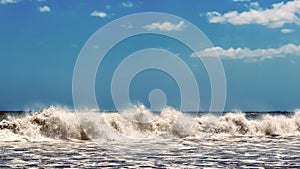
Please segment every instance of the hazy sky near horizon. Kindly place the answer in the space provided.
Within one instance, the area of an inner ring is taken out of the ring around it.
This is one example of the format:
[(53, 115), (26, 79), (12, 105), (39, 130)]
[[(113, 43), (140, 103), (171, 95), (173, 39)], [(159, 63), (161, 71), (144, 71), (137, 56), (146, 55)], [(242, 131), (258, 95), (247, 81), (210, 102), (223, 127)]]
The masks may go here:
[[(73, 108), (72, 95), (72, 76), (76, 60), (82, 47), (92, 34), (109, 22), (126, 15), (142, 12), (162, 12), (178, 16), (196, 25), (210, 40), (214, 46), (201, 51), (196, 51), (199, 56), (208, 57), (218, 52), (223, 64), (227, 82), (227, 98), (225, 110), (263, 111), (268, 110), (293, 110), (300, 107), (300, 1), (258, 0), (209, 0), (202, 1), (196, 0), (185, 1), (175, 0), (128, 1), (92, 0), (87, 1), (81, 0), (0, 0), (0, 78), (0, 110), (27, 110), (52, 105), (61, 105)], [(210, 102), (210, 87), (209, 80), (202, 65), (195, 61), (199, 57), (192, 53), (183, 45), (173, 39), (151, 35), (136, 37), (123, 41), (112, 49), (100, 65), (96, 79), (96, 94), (101, 110), (114, 110), (114, 105), (110, 93), (110, 84), (113, 72), (122, 59), (134, 51), (146, 48), (160, 48), (167, 49), (176, 54), (186, 61), (196, 75), (201, 97), (201, 110), (208, 110)], [(131, 83), (130, 94), (133, 103), (142, 103), (149, 107), (148, 96), (149, 92), (157, 87), (165, 91), (170, 106), (177, 108), (180, 102), (180, 92), (174, 80), (164, 73), (154, 70), (150, 70), (138, 75)], [(152, 28), (164, 31), (185, 31), (184, 23), (173, 23), (163, 20), (157, 24), (149, 23)], [(131, 25), (124, 25), (124, 29), (130, 29)]]

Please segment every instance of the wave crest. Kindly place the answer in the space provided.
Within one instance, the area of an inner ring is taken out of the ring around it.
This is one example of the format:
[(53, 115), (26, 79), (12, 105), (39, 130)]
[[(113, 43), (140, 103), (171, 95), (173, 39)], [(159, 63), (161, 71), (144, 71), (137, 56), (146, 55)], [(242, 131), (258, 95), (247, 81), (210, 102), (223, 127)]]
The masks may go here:
[(74, 111), (59, 107), (52, 106), (40, 112), (30, 113), (25, 115), (19, 116), (8, 115), (8, 117), (0, 122), (0, 139), (6, 141), (17, 141), (24, 140), (28, 141), (51, 140), (63, 140), (74, 139), (79, 140), (110, 139), (135, 138), (146, 138), (161, 137), (166, 138), (175, 137), (180, 138), (185, 137), (214, 136), (218, 135), (241, 136), (299, 136), (300, 130), (300, 110), (296, 110), (293, 116), (273, 115), (264, 115), (259, 118), (253, 119), (246, 118), (245, 113), (227, 113), (223, 115), (219, 115), (209, 114), (198, 116), (194, 113), (183, 113), (167, 106), (161, 113), (155, 113), (151, 112), (142, 105), (118, 113), (116, 112), (98, 112), (90, 110), (75, 113)]

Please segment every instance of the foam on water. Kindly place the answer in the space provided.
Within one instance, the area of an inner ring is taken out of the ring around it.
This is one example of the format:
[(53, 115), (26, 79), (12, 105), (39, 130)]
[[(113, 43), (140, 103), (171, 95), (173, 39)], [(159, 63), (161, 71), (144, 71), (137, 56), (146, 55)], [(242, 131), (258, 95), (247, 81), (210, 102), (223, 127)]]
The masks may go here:
[[(22, 140), (33, 141), (42, 141), (52, 139), (85, 139), (85, 135), (75, 114), (70, 111), (69, 110), (57, 107), (51, 107), (40, 112), (31, 113), (21, 117), (10, 116), (6, 119), (0, 122), (0, 133), (1, 140), (13, 140), (18, 141)], [(15, 137), (11, 138), (12, 134)]]
[(97, 112), (92, 110), (77, 112), (64, 108), (52, 106), (40, 112), (30, 113), (23, 116), (9, 116), (0, 122), (0, 139), (3, 141), (39, 141), (62, 140), (66, 140), (70, 139), (81, 140), (111, 139), (115, 140), (129, 138), (139, 139), (146, 138), (191, 138), (225, 136), (278, 136), (282, 137), (289, 136), (299, 136), (300, 132), (300, 110), (295, 111), (294, 115), (290, 117), (279, 115), (265, 115), (257, 119), (247, 119), (243, 113), (226, 113), (225, 115), (219, 116), (212, 114), (208, 114), (196, 117), (195, 114), (183, 113), (167, 106), (161, 113), (152, 113), (143, 106), (135, 106), (134, 108), (126, 110), (122, 112)]

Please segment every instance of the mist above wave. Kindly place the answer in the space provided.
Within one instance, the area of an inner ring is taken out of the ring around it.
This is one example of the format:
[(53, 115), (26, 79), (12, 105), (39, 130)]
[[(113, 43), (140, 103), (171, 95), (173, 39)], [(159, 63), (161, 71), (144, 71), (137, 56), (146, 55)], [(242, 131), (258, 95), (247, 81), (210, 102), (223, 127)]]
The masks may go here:
[(166, 138), (204, 137), (219, 136), (217, 135), (238, 136), (300, 136), (300, 110), (295, 111), (294, 115), (290, 117), (279, 115), (265, 115), (257, 119), (247, 119), (244, 113), (227, 113), (223, 115), (208, 114), (199, 116), (195, 114), (183, 113), (172, 108), (167, 107), (159, 113), (154, 113), (140, 105), (130, 109), (119, 112), (97, 112), (92, 110), (88, 110), (79, 112), (56, 106), (52, 106), (40, 112), (29, 113), (23, 116), (9, 116), (0, 122), (0, 139), (4, 141), (20, 141), (67, 140), (71, 139), (80, 140), (113, 139), (115, 140), (127, 138), (132, 138), (136, 139), (145, 138), (157, 138), (155, 137)]

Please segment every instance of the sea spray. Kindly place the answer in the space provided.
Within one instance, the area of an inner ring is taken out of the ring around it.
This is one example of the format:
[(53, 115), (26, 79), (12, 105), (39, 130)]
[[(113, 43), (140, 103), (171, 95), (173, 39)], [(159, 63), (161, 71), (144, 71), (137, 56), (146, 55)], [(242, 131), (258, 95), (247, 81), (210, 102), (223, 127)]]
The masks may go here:
[(29, 113), (25, 116), (19, 117), (12, 116), (8, 116), (7, 120), (3, 120), (0, 124), (0, 129), (7, 131), (8, 130), (13, 133), (21, 136), (21, 138), (26, 138), (26, 140), (31, 140), (35, 141), (44, 140), (44, 138), (59, 139), (79, 139), (84, 140), (88, 139), (87, 135), (84, 132), (81, 127), (80, 123), (77, 118), (75, 114), (66, 109), (61, 108), (52, 106), (51, 107), (40, 112)]
[(139, 105), (131, 109), (125, 110), (121, 112), (99, 112), (92, 110), (88, 110), (77, 112), (56, 106), (52, 106), (40, 112), (34, 112), (19, 116), (14, 116), (10, 115), (0, 122), (0, 138), (4, 141), (38, 141), (50, 139), (55, 140), (67, 140), (71, 139), (80, 140), (108, 140), (120, 140), (128, 138), (132, 139), (167, 138), (201, 137), (220, 136), (258, 136), (260, 137), (269, 136), (273, 137), (278, 136), (282, 137), (289, 136), (300, 136), (300, 111), (296, 110), (292, 116), (287, 116), (272, 114), (263, 115), (259, 118), (252, 119), (246, 117), (245, 113), (240, 112), (236, 113), (226, 113), (223, 115), (218, 115), (211, 113), (199, 115), (196, 113), (183, 113), (170, 107), (166, 107), (159, 113), (154, 113), (143, 106)]

